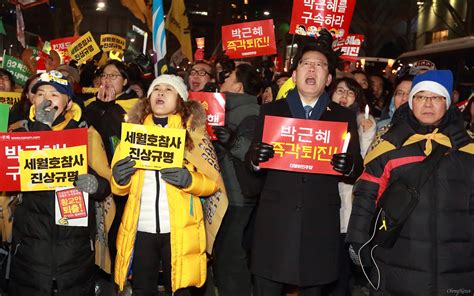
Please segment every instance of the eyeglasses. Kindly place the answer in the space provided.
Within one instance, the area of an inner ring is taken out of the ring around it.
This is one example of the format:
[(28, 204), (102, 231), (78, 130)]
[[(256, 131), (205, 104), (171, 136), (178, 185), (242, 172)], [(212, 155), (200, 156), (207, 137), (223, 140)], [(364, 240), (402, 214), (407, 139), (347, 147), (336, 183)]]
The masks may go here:
[(106, 79), (115, 80), (119, 77), (122, 77), (122, 75), (118, 74), (109, 74), (104, 73), (100, 74), (100, 76), (101, 79)]
[(189, 74), (191, 75), (189, 76), (196, 76), (194, 75), (203, 76), (207, 75), (211, 76), (211, 74), (203, 70), (196, 70), (192, 69)]
[(328, 67), (328, 63), (323, 61), (317, 60), (313, 61), (307, 60), (300, 60), (298, 63), (300, 66), (304, 68), (315, 67), (327, 68)]
[(400, 91), (402, 90), (397, 90), (394, 94), (394, 96), (401, 97), (408, 97), (409, 93), (408, 92)]
[(346, 95), (346, 96), (355, 98), (356, 95), (354, 91), (350, 90), (348, 90), (341, 88), (336, 88), (335, 92), (336, 94), (341, 96)]
[(437, 104), (438, 103), (444, 102), (446, 98), (442, 96), (429, 96), (415, 95), (413, 98), (413, 100), (419, 103), (424, 103), (428, 100), (433, 103)]

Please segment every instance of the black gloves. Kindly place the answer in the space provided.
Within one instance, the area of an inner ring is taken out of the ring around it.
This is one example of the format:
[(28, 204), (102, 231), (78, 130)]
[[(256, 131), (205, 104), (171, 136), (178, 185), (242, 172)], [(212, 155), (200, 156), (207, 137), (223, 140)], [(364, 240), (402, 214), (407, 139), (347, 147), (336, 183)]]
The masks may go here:
[(129, 155), (125, 158), (120, 160), (113, 166), (112, 171), (112, 175), (116, 183), (120, 185), (121, 186), (123, 186), (129, 183), (132, 175), (135, 173), (136, 169), (134, 166), (136, 163), (133, 159), (132, 161)]
[(346, 176), (350, 175), (352, 173), (354, 166), (354, 160), (351, 154), (349, 153), (340, 153), (338, 154), (334, 154), (331, 160), (331, 166), (332, 164), (334, 170), (341, 173)]
[(54, 118), (57, 110), (59, 109), (56, 105), (54, 108), (50, 108), (50, 107), (52, 103), (50, 100), (44, 99), (38, 106), (37, 111), (36, 109), (35, 119), (39, 122), (43, 123), (51, 127), (53, 122), (54, 122)]
[(79, 175), (74, 183), (74, 185), (78, 190), (92, 194), (96, 193), (98, 188), (98, 181), (96, 177), (94, 175), (90, 174), (81, 174), (83, 175)]
[(139, 67), (143, 74), (153, 73), (153, 64), (150, 56), (147, 54), (140, 53), (135, 59), (135, 62)]
[(253, 165), (258, 166), (260, 162), (265, 162), (274, 157), (274, 152), (273, 145), (268, 144), (261, 142), (257, 143), (252, 144), (249, 150), (249, 156), (251, 161)]
[(161, 170), (160, 169), (161, 174), (161, 178), (168, 183), (180, 188), (184, 188), (188, 187), (191, 183), (192, 181), (192, 177), (188, 169), (184, 168), (166, 168)]
[(236, 140), (235, 133), (229, 128), (225, 126), (213, 126), (212, 128), (217, 138), (217, 142), (224, 146), (224, 147), (228, 149), (233, 146)]

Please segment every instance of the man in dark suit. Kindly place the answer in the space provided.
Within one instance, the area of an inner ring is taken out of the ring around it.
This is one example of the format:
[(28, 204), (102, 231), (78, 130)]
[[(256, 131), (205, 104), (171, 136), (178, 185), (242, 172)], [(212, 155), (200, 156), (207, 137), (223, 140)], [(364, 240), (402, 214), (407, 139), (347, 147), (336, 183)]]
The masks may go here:
[(255, 237), (252, 250), (251, 266), (254, 282), (254, 296), (280, 296), (285, 285), (297, 286), (298, 295), (322, 295), (322, 287), (338, 279), (338, 269), (340, 249), (340, 198), (338, 190), (338, 182), (343, 178), (356, 179), (362, 172), (362, 160), (360, 152), (355, 114), (348, 109), (332, 102), (325, 88), (330, 85), (335, 73), (338, 57), (331, 48), (332, 38), (326, 30), (319, 39), (305, 45), (294, 60), (297, 65), (291, 77), (297, 86), (289, 92), (286, 98), (262, 106), (253, 143), (247, 155), (254, 169), (259, 170), (259, 164), (274, 156), (273, 146), (262, 142), (264, 119), (266, 115), (315, 120), (347, 122), (351, 138), (347, 153), (334, 154), (331, 163), (336, 171), (341, 172), (342, 176), (293, 172), (269, 169), (261, 171), (267, 175), (261, 195), (255, 226)]

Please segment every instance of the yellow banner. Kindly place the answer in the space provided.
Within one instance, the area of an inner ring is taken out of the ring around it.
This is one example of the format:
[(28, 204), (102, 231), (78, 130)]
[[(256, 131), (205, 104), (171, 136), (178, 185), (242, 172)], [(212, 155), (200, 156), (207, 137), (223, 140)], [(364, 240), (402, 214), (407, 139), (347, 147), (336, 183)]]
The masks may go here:
[(82, 94), (94, 94), (98, 92), (99, 88), (91, 87), (83, 87), (82, 90)]
[(181, 51), (188, 59), (191, 63), (193, 60), (192, 48), (191, 39), (191, 34), (187, 15), (184, 0), (172, 0), (170, 9), (166, 18), (165, 24), (165, 28), (172, 32), (178, 40), (181, 46)]
[(123, 52), (125, 49), (126, 43), (126, 39), (116, 35), (112, 34), (102, 34), (100, 37), (100, 44), (104, 52), (113, 51), (113, 50)]
[(53, 190), (58, 187), (63, 187), (72, 186), (78, 175), (87, 174), (87, 146), (83, 145), (81, 146), (49, 150), (37, 150), (19, 151), (21, 191), (32, 191)]
[(72, 58), (80, 63), (84, 63), (90, 59), (95, 55), (100, 52), (100, 50), (91, 33), (87, 32), (67, 48)]
[(186, 130), (182, 129), (163, 128), (156, 126), (148, 126), (136, 124), (122, 123), (121, 144), (121, 159), (129, 156), (136, 161), (135, 167), (144, 169), (157, 170), (164, 168), (177, 167), (182, 167), (183, 163), (185, 143), (186, 134)]
[(21, 95), (21, 93), (19, 92), (0, 92), (0, 103), (8, 104), (8, 105), (12, 106), (16, 103), (20, 101)]

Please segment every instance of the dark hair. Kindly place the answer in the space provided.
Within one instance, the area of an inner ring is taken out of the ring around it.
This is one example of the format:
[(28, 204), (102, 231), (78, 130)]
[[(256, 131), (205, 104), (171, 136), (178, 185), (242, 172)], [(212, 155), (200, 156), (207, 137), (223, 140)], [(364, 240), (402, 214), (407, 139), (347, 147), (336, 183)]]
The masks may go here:
[(308, 37), (305, 40), (306, 42), (297, 53), (293, 60), (292, 67), (293, 71), (296, 68), (303, 55), (307, 52), (314, 51), (318, 52), (322, 54), (326, 57), (328, 64), (328, 72), (335, 78), (336, 69), (339, 65), (340, 59), (339, 60), (340, 51), (335, 52), (332, 47), (333, 38), (331, 34), (328, 30), (324, 28), (319, 32), (320, 36), (316, 39)]
[(261, 78), (255, 67), (251, 65), (247, 64), (240, 64), (235, 69), (236, 73), (236, 77), (237, 81), (243, 83), (244, 92), (251, 95), (257, 96), (261, 91), (262, 87), (262, 83)]
[(290, 78), (293, 76), (288, 72), (282, 72), (278, 74), (278, 76), (277, 74), (273, 80), (275, 82), (281, 78), (288, 77), (286, 78)]
[(474, 100), (472, 97), (467, 104), (463, 112), (462, 111), (463, 118), (464, 120), (471, 129), (472, 130), (471, 122), (472, 118), (471, 111), (471, 105), (473, 104)]
[(406, 74), (402, 76), (397, 78), (394, 83), (394, 88), (395, 90), (398, 86), (399, 85), (404, 81), (411, 81), (409, 82), (413, 81), (414, 75)]
[(367, 79), (369, 84), (370, 84), (368, 75), (365, 71), (358, 69), (354, 70), (350, 73), (354, 75), (357, 74), (363, 74), (366, 78)]
[(357, 83), (357, 81), (352, 78), (347, 77), (343, 77), (336, 80), (332, 83), (329, 91), (331, 99), (339, 83), (344, 82), (349, 89), (355, 93), (355, 99), (354, 103), (357, 103), (358, 105), (359, 112), (364, 112), (364, 108), (367, 103), (362, 87)]
[(12, 89), (16, 88), (15, 87), (15, 82), (13, 76), (8, 70), (1, 68), (0, 69), (0, 74), (6, 75), (8, 78), (11, 84)]
[[(214, 65), (210, 63), (203, 60), (199, 60), (194, 63), (193, 66), (201, 64), (210, 67), (211, 70), (210, 73), (209, 72), (211, 78), (216, 78), (216, 70)], [(191, 66), (190, 71), (192, 68)]]
[(123, 63), (119, 61), (115, 60), (109, 60), (100, 68), (99, 73), (102, 74), (106, 67), (110, 65), (114, 65), (118, 70), (124, 79), (127, 79), (127, 83), (123, 88), (124, 91), (128, 88), (130, 84), (130, 80), (128, 71), (128, 67)]

